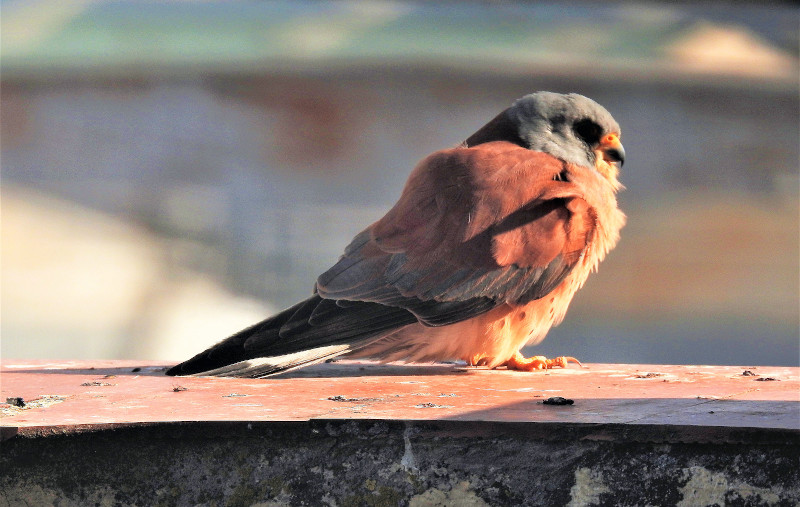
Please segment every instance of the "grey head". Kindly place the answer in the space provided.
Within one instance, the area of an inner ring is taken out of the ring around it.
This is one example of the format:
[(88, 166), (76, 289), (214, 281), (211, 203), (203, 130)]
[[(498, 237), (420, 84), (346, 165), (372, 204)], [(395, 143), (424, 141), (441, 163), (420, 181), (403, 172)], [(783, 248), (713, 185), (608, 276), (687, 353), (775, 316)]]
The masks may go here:
[[(570, 163), (591, 167), (595, 164), (595, 150), (603, 137), (609, 134), (620, 135), (620, 127), (607, 110), (597, 102), (576, 93), (564, 94), (542, 91), (527, 95), (517, 100), (507, 109), (465, 141), (467, 147), (494, 140), (505, 140), (536, 151), (542, 151)], [(619, 162), (624, 161), (624, 152), (620, 146), (617, 153)]]

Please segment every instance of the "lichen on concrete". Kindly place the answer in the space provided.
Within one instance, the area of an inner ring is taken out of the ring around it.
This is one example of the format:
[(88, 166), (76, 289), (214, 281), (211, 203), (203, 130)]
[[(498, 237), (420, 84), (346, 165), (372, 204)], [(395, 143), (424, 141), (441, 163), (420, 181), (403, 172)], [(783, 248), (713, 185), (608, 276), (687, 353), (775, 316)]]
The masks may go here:
[(427, 490), (421, 494), (412, 496), (408, 501), (409, 507), (445, 507), (449, 506), (474, 507), (488, 507), (488, 504), (471, 489), (471, 484), (466, 481), (462, 481), (453, 486), (449, 491), (433, 488)]
[(777, 490), (764, 487), (755, 487), (744, 482), (732, 481), (723, 473), (711, 471), (701, 466), (693, 466), (682, 470), (689, 481), (680, 490), (683, 497), (676, 507), (693, 507), (699, 505), (728, 505), (735, 501), (739, 501), (750, 504), (778, 505), (781, 500)]
[(598, 504), (600, 496), (611, 491), (603, 482), (601, 474), (594, 472), (589, 468), (585, 467), (581, 467), (574, 471), (575, 482), (570, 491), (570, 500), (567, 507), (586, 507)]

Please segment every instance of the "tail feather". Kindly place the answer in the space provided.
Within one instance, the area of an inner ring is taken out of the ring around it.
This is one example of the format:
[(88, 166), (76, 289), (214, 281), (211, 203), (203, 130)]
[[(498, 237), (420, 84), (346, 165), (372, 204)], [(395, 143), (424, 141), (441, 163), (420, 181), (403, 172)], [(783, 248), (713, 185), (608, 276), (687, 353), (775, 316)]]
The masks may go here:
[[(254, 378), (260, 378), (321, 362), (349, 352), (351, 349), (351, 345), (333, 345), (335, 346), (319, 347), (314, 349), (276, 356), (264, 357), (259, 357), (238, 361), (220, 367), (193, 373), (182, 372), (178, 373), (167, 372), (168, 375), (187, 375), (233, 377)], [(371, 340), (367, 343), (371, 343), (375, 340)]]
[(318, 362), (359, 349), (389, 334), (399, 328), (418, 321), (408, 310), (372, 303), (360, 302), (339, 306), (335, 301), (322, 299), (317, 294), (273, 316), (237, 333), (186, 361), (168, 370), (167, 375), (201, 375), (248, 377), (261, 377)]

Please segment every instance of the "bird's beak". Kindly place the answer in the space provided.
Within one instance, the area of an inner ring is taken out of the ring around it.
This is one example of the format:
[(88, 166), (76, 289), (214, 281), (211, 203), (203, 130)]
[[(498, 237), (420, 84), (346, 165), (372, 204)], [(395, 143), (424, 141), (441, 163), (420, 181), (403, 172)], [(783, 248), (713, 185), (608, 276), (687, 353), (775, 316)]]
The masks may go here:
[(619, 139), (618, 135), (613, 133), (605, 136), (600, 141), (598, 149), (602, 152), (604, 160), (610, 164), (618, 162), (620, 167), (624, 164), (625, 158), (625, 150)]

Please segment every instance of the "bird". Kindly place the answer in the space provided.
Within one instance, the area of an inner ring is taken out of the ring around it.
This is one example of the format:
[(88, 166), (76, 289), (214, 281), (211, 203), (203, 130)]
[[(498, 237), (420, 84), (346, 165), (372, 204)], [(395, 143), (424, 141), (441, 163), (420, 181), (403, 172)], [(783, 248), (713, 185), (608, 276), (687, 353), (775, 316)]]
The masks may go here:
[(354, 237), (336, 263), (317, 278), (311, 297), (229, 337), (168, 370), (167, 375), (263, 377), (339, 357), (408, 362), (465, 361), (467, 365), (530, 371), (581, 362), (569, 355), (551, 359), (541, 356), (523, 357), (521, 347), (540, 342), (551, 328), (561, 322), (574, 295), (618, 241), (627, 217), (617, 206), (616, 194), (623, 188), (617, 177), (625, 158), (619, 125), (605, 108), (583, 94), (540, 91), (521, 97), (460, 144), (428, 155), (412, 170), (397, 202), (385, 215)]

